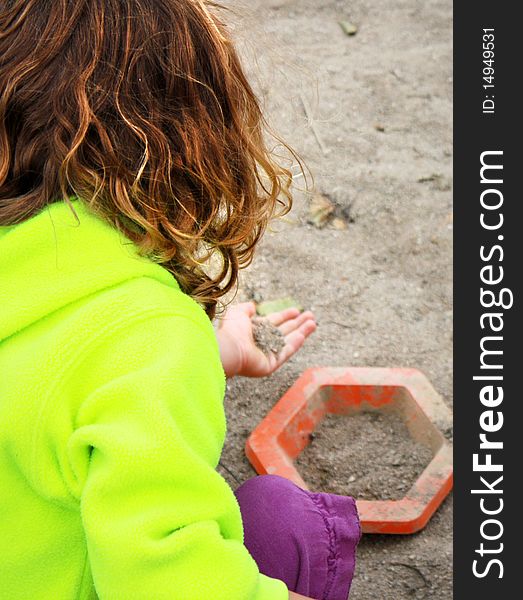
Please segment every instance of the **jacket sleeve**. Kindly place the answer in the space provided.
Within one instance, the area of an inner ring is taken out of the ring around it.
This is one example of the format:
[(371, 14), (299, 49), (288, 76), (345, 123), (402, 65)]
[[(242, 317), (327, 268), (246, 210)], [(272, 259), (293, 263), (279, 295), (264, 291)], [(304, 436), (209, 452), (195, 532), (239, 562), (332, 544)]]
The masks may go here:
[(70, 460), (80, 485), (81, 516), (86, 537), (89, 563), (97, 594), (101, 600), (282, 600), (289, 598), (287, 588), (282, 582), (262, 575), (244, 545), (239, 507), (232, 491), (215, 469), (221, 452), (225, 431), (223, 408), (224, 376), (212, 327), (183, 316), (168, 315), (142, 319), (105, 338), (84, 367), (92, 389), (79, 407), (76, 428), (69, 445)]

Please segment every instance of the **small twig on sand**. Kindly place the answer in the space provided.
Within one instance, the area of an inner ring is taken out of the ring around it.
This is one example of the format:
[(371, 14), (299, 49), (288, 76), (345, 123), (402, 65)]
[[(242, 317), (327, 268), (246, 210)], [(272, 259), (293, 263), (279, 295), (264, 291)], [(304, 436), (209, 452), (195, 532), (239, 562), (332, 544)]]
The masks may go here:
[(391, 562), (388, 564), (396, 566), (402, 566), (404, 567), (412, 570), (421, 578), (423, 582), (425, 587), (429, 587), (429, 583), (424, 575), (419, 568), (414, 565), (411, 565), (407, 563), (399, 562)]
[(308, 123), (321, 150), (323, 155), (326, 156), (328, 155), (330, 151), (324, 144), (321, 138), (317, 129), (316, 124), (312, 116), (311, 108), (306, 97), (302, 94), (300, 94), (300, 99), (302, 103), (304, 111), (308, 121)]
[(349, 325), (345, 324), (338, 321), (333, 320), (329, 320), (326, 322), (332, 323), (336, 325), (346, 329), (350, 329), (352, 327)]
[(399, 81), (404, 83), (405, 81), (403, 77), (394, 69), (391, 69), (389, 72)]
[(236, 482), (239, 486), (241, 483), (241, 482), (237, 476), (227, 467), (222, 463), (224, 462), (219, 461), (219, 466), (227, 472)]

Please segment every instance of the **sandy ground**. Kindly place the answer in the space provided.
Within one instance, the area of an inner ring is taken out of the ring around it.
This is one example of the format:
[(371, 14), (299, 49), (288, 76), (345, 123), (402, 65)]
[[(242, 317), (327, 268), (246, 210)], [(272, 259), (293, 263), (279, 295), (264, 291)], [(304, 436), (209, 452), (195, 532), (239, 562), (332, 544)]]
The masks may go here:
[(359, 413), (351, 415), (327, 415), (315, 430), (308, 445), (297, 458), (295, 463), (310, 489), (336, 494), (350, 495), (360, 500), (399, 500), (403, 498), (432, 458), (433, 454), (429, 446), (415, 441), (410, 434), (403, 417), (395, 412), (376, 411)]
[[(229, 0), (224, 3), (240, 13), (233, 24), (241, 50), (273, 127), (302, 154), (314, 177), (317, 190), (329, 195), (349, 221), (347, 230), (319, 229), (307, 223), (310, 197), (298, 191), (292, 212), (266, 234), (253, 265), (243, 273), (238, 299), (270, 299), (291, 295), (316, 313), (320, 328), (304, 349), (279, 372), (264, 380), (233, 379), (229, 384), (226, 403), (230, 429), (222, 461), (224, 475), (233, 486), (254, 474), (242, 452), (247, 435), (305, 368), (313, 366), (407, 366), (422, 369), (448, 404), (452, 406), (452, 316), (451, 93), (452, 89), (451, 50), (452, 13), (450, 0), (384, 0), (343, 2), (312, 0), (255, 0), (245, 3)], [(450, 599), (452, 595), (452, 501), (449, 497), (423, 532), (412, 536), (363, 536), (350, 600)], [(347, 19), (358, 26), (357, 34), (349, 38), (337, 23)], [(320, 143), (315, 136), (306, 117), (300, 95), (309, 104)]]

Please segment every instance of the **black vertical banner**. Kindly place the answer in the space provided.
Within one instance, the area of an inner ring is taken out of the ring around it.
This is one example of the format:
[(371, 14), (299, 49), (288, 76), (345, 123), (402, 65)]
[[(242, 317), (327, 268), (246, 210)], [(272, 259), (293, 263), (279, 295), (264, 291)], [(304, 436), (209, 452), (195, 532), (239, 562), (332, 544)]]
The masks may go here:
[(476, 1), (454, 3), (454, 191), (455, 347), (454, 429), (455, 451), (454, 597), (459, 600), (471, 598), (475, 600), (523, 597), (519, 583), (523, 574), (523, 553), (520, 549), (523, 515), (523, 431), (520, 418), (523, 399), (523, 360), (521, 310), (523, 263), (523, 195), (521, 188), (523, 164), (520, 138), (523, 132), (519, 91), (523, 74), (520, 26), (516, 15), (517, 3)]

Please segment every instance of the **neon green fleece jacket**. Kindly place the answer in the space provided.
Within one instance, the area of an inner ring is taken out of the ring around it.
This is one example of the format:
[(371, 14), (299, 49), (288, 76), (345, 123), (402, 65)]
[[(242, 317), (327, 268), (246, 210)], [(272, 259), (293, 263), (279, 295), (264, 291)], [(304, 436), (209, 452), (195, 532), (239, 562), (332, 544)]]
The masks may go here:
[(284, 583), (261, 575), (244, 545), (240, 511), (232, 491), (216, 471), (225, 435), (223, 400), (225, 380), (213, 327), (203, 310), (179, 288), (174, 278), (164, 268), (138, 255), (135, 245), (77, 200), (72, 201), (80, 220), (79, 226), (67, 204), (57, 202), (22, 224), (0, 228), (0, 598), (8, 600), (75, 599), (130, 600), (283, 600), (289, 596)]

